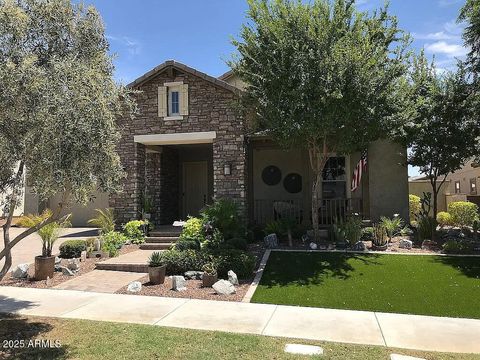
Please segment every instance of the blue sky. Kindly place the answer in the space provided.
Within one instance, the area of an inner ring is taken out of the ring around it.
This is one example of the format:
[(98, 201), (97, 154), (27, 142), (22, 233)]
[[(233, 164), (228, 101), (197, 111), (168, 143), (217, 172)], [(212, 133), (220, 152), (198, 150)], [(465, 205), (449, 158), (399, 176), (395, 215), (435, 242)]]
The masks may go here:
[[(234, 49), (229, 40), (238, 35), (241, 25), (245, 20), (246, 0), (143, 0), (139, 1), (125, 0), (86, 0), (86, 4), (92, 4), (100, 11), (105, 23), (107, 36), (110, 42), (112, 52), (116, 54), (116, 76), (118, 80), (127, 83), (140, 76), (152, 68), (168, 59), (174, 59), (214, 76), (218, 76), (228, 70), (225, 60), (229, 59)], [(454, 66), (456, 57), (462, 58), (466, 53), (461, 37), (462, 25), (455, 23), (458, 13), (465, 0), (390, 0), (390, 12), (398, 17), (400, 27), (411, 33), (414, 39), (413, 47), (418, 50), (424, 48), (429, 57), (435, 56), (439, 69), (450, 69)], [(384, 0), (356, 0), (360, 10), (373, 10), (383, 5)], [(411, 169), (410, 175), (418, 174), (415, 169)]]

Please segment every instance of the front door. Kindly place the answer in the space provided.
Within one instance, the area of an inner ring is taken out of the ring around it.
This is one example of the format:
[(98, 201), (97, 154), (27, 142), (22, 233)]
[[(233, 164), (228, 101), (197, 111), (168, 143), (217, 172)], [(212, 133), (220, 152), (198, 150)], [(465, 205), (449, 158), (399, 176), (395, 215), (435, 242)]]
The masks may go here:
[(207, 203), (208, 181), (208, 172), (206, 160), (201, 162), (183, 162), (183, 213), (185, 220), (187, 216), (197, 216), (199, 212)]

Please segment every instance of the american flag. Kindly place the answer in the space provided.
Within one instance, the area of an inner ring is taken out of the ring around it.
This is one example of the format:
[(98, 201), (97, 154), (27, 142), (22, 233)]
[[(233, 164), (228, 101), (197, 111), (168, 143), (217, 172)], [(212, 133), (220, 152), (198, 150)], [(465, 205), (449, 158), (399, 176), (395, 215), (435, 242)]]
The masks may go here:
[(364, 173), (367, 169), (367, 151), (365, 150), (361, 152), (361, 157), (355, 168), (352, 179), (351, 187), (351, 191), (354, 192), (360, 185), (362, 177), (363, 171)]

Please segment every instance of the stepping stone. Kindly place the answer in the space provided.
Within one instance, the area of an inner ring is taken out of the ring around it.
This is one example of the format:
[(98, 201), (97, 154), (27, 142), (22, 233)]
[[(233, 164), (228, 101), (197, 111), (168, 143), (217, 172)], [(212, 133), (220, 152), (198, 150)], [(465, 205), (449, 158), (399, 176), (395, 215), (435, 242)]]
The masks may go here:
[(322, 348), (318, 346), (309, 345), (295, 344), (286, 344), (284, 351), (284, 352), (293, 354), (304, 355), (323, 355), (323, 348)]
[(391, 354), (390, 357), (391, 360), (426, 360), (422, 358), (413, 357), (404, 355), (396, 354)]

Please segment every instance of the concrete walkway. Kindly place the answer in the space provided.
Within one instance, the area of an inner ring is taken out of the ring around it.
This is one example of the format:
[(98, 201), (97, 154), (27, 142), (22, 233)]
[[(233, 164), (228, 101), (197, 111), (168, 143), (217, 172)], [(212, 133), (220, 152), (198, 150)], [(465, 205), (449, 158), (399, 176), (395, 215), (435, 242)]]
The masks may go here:
[(473, 353), (480, 353), (480, 342), (477, 337), (480, 332), (480, 320), (447, 318), (398, 314), (394, 314), (274, 305), (141, 296), (112, 294), (66, 290), (20, 288), (18, 287), (0, 287), (0, 312), (17, 313), (24, 315), (32, 315), (147, 324), (172, 327), (245, 333), (326, 341), (365, 344), (431, 351)]

